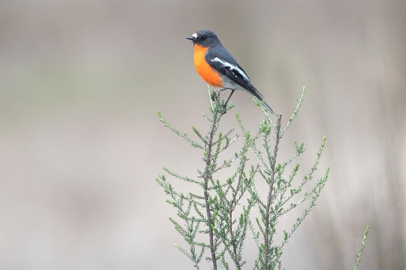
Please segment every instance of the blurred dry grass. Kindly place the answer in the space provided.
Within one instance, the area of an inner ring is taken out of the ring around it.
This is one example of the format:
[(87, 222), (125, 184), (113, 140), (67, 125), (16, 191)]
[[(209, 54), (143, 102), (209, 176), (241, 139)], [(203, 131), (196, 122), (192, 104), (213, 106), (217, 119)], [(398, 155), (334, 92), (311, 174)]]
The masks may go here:
[[(359, 1), (262, 1), (254, 2), (214, 1), (196, 2), (174, 1), (0, 1), (0, 269), (190, 269), (190, 263), (173, 246), (173, 242), (183, 243), (166, 218), (175, 211), (165, 204), (165, 197), (154, 180), (163, 165), (192, 176), (201, 165), (199, 154), (160, 125), (155, 112), (160, 109), (168, 120), (181, 130), (189, 131), (192, 125), (205, 127), (201, 114), (207, 111), (206, 87), (192, 68), (192, 46), (185, 38), (202, 27), (216, 31), (225, 46), (234, 54), (273, 108), (287, 116), (292, 112), (303, 85), (309, 89), (303, 108), (285, 140), (287, 144), (296, 139), (307, 143), (309, 160), (302, 161), (309, 165), (323, 135), (328, 139), (322, 166), (332, 166), (331, 178), (315, 209), (287, 246), (284, 259), (286, 269), (349, 269), (354, 263), (360, 240), (367, 224), (371, 227), (360, 269), (406, 269), (405, 228), (406, 132), (406, 48), (406, 2), (393, 0)], [(248, 128), (256, 129), (262, 114), (252, 105), (251, 97), (239, 92), (232, 99)], [(231, 112), (224, 120), (232, 125), (235, 120)]]

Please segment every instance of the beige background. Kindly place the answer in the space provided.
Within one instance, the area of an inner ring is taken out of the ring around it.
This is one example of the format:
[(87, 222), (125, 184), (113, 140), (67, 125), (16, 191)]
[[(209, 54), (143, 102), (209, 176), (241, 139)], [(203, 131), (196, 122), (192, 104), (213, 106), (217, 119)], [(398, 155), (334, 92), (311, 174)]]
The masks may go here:
[[(0, 1), (0, 269), (191, 269), (191, 264), (172, 244), (184, 243), (167, 218), (177, 213), (165, 203), (166, 197), (154, 180), (165, 166), (189, 176), (196, 176), (196, 168), (202, 168), (201, 154), (163, 127), (156, 116), (157, 109), (176, 127), (191, 134), (193, 124), (204, 131), (208, 125), (200, 115), (209, 111), (206, 87), (192, 66), (192, 45), (185, 37), (202, 28), (214, 30), (244, 68), (274, 110), (283, 113), (286, 122), (304, 85), (308, 90), (302, 110), (285, 139), (281, 151), (282, 158), (290, 155), (292, 141), (306, 142), (308, 150), (302, 160), (304, 173), (308, 170), (323, 135), (328, 139), (318, 176), (330, 165), (332, 170), (330, 179), (315, 208), (286, 247), (282, 262), (287, 269), (350, 269), (354, 264), (358, 246), (366, 225), (371, 227), (360, 269), (406, 269), (405, 232), (406, 128), (406, 2), (401, 0), (337, 1), (316, 0), (281, 1), (15, 1)], [(225, 127), (235, 126), (234, 112), (239, 112), (248, 129), (254, 131), (263, 117), (248, 95), (238, 92), (233, 98), (236, 108), (223, 119)], [(287, 230), (298, 211), (281, 221), (280, 226)], [(255, 255), (254, 248), (245, 248), (249, 267)], [(189, 188), (178, 181), (170, 179), (181, 188)]]

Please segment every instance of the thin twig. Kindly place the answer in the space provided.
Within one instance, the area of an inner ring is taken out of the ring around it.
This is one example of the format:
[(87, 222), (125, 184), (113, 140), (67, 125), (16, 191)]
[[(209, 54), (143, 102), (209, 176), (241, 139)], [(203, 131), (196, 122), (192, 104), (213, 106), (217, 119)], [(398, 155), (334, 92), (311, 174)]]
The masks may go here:
[[(232, 214), (237, 204), (237, 199), (236, 197), (239, 192), (239, 187), (240, 189), (241, 182), (243, 175), (243, 171), (241, 171), (238, 178), (236, 190), (234, 191), (232, 200), (230, 204), (229, 212), (230, 228), (230, 233), (235, 259), (236, 267), (238, 270), (242, 268), (241, 267), (237, 252), (237, 244), (234, 238), (233, 227), (233, 223)], [(245, 166), (246, 159), (244, 158), (243, 157), (241, 169), (242, 168), (246, 167)]]
[(218, 123), (220, 116), (220, 112), (216, 107), (212, 107), (213, 109), (213, 120), (210, 131), (209, 136), (207, 153), (206, 164), (204, 175), (204, 195), (207, 218), (209, 233), (210, 249), (213, 266), (213, 270), (217, 270), (217, 261), (215, 252), (214, 241), (214, 237), (212, 225), (211, 211), (209, 203), (209, 194), (208, 196), (209, 189), (208, 184), (213, 172), (211, 167), (212, 165), (212, 154), (213, 140), (214, 134), (217, 128)]
[(353, 268), (353, 270), (358, 270), (358, 266), (361, 261), (361, 257), (365, 246), (365, 242), (369, 231), (369, 226), (367, 226), (362, 241), (360, 245), (360, 249), (358, 254), (356, 256), (356, 264)]
[(268, 196), (266, 208), (266, 216), (265, 233), (264, 237), (265, 247), (265, 261), (264, 270), (268, 269), (269, 257), (269, 245), (270, 247), (269, 238), (270, 208), (272, 199), (273, 187), (275, 175), (276, 160), (279, 147), (280, 133), (282, 114), (279, 114), (276, 127), (275, 128), (276, 137), (275, 140), (275, 145), (273, 153), (273, 157), (271, 167), (271, 176)]

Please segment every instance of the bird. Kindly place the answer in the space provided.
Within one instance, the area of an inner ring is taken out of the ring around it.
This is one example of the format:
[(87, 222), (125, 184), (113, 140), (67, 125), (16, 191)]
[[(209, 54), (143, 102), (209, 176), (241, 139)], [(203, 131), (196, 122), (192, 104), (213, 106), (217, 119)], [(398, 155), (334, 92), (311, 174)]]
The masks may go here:
[(274, 114), (274, 113), (270, 106), (265, 102), (262, 94), (255, 88), (247, 74), (227, 49), (222, 44), (217, 36), (213, 31), (207, 30), (199, 30), (185, 39), (192, 40), (194, 49), (194, 65), (198, 73), (206, 83), (215, 88), (220, 89), (220, 91), (231, 90), (230, 94), (224, 105), (225, 107), (233, 94), (235, 90), (242, 90), (254, 96), (258, 100), (263, 102), (263, 104), (270, 113)]

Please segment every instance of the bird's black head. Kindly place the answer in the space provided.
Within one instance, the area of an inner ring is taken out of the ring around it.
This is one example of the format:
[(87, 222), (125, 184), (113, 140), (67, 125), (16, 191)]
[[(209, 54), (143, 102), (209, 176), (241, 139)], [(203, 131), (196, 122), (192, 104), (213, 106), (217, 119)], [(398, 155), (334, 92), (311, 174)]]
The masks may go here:
[(204, 47), (212, 47), (215, 45), (220, 44), (220, 42), (216, 34), (213, 32), (209, 30), (200, 30), (196, 32), (190, 37), (188, 37), (186, 38), (193, 41), (193, 44), (200, 45)]

